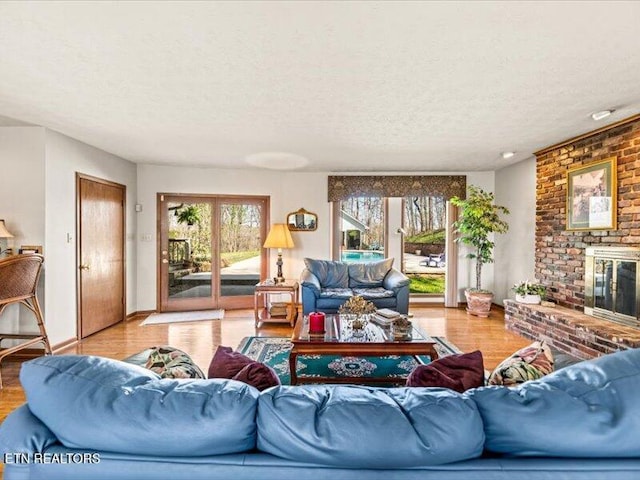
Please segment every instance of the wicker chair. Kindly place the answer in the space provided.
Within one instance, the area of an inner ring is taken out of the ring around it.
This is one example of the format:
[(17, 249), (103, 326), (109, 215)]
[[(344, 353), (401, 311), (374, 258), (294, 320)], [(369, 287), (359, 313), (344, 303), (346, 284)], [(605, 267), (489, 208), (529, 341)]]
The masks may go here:
[[(26, 339), (26, 341), (11, 347), (0, 349), (0, 363), (3, 358), (20, 350), (42, 342), (46, 354), (52, 354), (52, 352), (43, 321), (43, 317), (36, 294), (37, 286), (44, 258), (40, 255), (17, 255), (0, 260), (0, 326), (3, 322), (2, 313), (9, 304), (22, 304), (34, 313), (41, 334), (0, 333), (0, 345), (4, 339)], [(2, 388), (2, 379), (0, 370), (0, 388)]]

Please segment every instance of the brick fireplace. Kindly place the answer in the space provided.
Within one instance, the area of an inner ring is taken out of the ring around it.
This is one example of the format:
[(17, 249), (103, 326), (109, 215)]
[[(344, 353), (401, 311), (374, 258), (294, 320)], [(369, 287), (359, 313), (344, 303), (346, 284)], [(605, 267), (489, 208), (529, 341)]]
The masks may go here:
[[(536, 190), (535, 274), (538, 281), (547, 287), (547, 298), (559, 305), (554, 308), (545, 307), (525, 308), (511, 301), (505, 301), (505, 316), (507, 327), (530, 338), (546, 338), (561, 350), (585, 358), (617, 349), (640, 346), (640, 330), (617, 324), (606, 319), (598, 319), (584, 314), (585, 298), (585, 253), (587, 247), (640, 247), (640, 114), (610, 126), (547, 148), (537, 152)], [(567, 170), (611, 158), (617, 158), (617, 230), (605, 230), (566, 231)]]

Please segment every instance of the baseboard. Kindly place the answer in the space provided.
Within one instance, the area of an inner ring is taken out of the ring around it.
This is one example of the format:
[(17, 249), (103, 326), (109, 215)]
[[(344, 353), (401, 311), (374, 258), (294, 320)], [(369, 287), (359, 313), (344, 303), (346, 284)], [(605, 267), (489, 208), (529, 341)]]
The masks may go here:
[[(12, 358), (17, 359), (31, 359), (43, 356), (44, 354), (44, 348), (26, 348), (18, 351), (5, 358), (10, 359)], [(65, 349), (77, 343), (78, 342), (77, 338), (71, 338), (69, 339), (51, 346), (54, 354), (56, 354)]]
[(59, 352), (59, 351), (67, 348), (78, 343), (79, 340), (76, 338), (71, 338), (65, 341), (61, 342), (60, 342), (52, 346), (52, 350), (54, 354)]
[(145, 310), (141, 311), (136, 311), (129, 314), (125, 317), (125, 322), (130, 322), (128, 321), (139, 319), (139, 317), (145, 317), (151, 314), (156, 313), (157, 313), (157, 310)]

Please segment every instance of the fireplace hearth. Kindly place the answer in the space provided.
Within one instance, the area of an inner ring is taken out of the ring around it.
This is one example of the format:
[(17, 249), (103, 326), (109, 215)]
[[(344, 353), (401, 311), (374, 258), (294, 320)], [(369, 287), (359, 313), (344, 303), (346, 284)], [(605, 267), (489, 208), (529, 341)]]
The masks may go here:
[(587, 247), (586, 251), (585, 272), (585, 314), (610, 320), (640, 329), (639, 315), (640, 311), (640, 278), (638, 274), (640, 270), (640, 248), (624, 247)]

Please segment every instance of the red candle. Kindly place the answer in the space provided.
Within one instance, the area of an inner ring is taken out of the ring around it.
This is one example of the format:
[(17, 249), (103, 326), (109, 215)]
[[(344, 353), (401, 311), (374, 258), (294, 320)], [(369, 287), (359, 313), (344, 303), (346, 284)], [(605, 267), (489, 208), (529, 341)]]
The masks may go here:
[(325, 333), (325, 314), (322, 312), (311, 312), (309, 315), (309, 333)]

